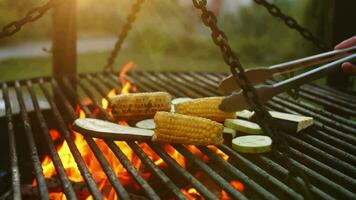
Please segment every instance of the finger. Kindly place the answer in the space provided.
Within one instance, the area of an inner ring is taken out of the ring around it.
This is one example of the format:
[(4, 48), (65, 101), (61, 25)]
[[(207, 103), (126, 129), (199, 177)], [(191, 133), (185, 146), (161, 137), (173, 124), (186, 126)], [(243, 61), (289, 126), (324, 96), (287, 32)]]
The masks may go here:
[(346, 62), (341, 65), (343, 66), (341, 66), (344, 72), (349, 74), (352, 75), (356, 75), (356, 66), (349, 62)]
[(355, 44), (356, 46), (356, 36), (352, 37), (346, 40), (335, 46), (335, 49), (342, 49), (354, 46)]

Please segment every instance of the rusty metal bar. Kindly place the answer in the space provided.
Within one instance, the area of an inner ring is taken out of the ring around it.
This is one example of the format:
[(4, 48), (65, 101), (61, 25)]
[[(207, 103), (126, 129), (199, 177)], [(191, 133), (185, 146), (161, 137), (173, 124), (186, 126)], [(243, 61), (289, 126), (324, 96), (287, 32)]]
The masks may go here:
[[(106, 160), (104, 156), (95, 142), (91, 137), (85, 136), (84, 137), (85, 139), (92, 150), (95, 156), (99, 162), (101, 167), (102, 167), (110, 182), (115, 190), (116, 193), (120, 198), (125, 199), (130, 199), (129, 195), (125, 188), (123, 186), (118, 180), (114, 171), (110, 166), (108, 161)], [(63, 81), (64, 85), (71, 94), (73, 98), (75, 98), (77, 102), (81, 108), (86, 114), (90, 116), (92, 114), (91, 113), (87, 107), (83, 105), (83, 103), (79, 100), (77, 94), (76, 96), (75, 91), (71, 90), (71, 84), (68, 79), (64, 76)], [(68, 111), (71, 115), (72, 121), (77, 118), (76, 114), (72, 115), (74, 111), (74, 109), (70, 106), (69, 102), (64, 99), (63, 99), (67, 109), (69, 109)]]
[(2, 86), (3, 97), (5, 105), (7, 122), (7, 126), (9, 142), (10, 154), (11, 177), (12, 186), (13, 194), (13, 199), (16, 200), (20, 200), (22, 199), (21, 195), (20, 182), (20, 173), (18, 164), (18, 160), (16, 148), (16, 142), (14, 132), (14, 128), (12, 116), (12, 110), (10, 101), (9, 96), (8, 87), (6, 83), (3, 83)]
[(215, 199), (219, 199), (210, 191), (200, 182), (193, 176), (189, 173), (183, 168), (171, 157), (167, 154), (159, 144), (154, 144), (150, 142), (148, 144), (150, 147), (152, 149), (171, 167), (175, 170), (181, 175), (195, 187), (199, 193), (207, 199), (211, 200)]
[[(241, 180), (244, 184), (253, 189), (247, 194), (253, 193), (253, 194), (250, 195), (255, 195), (254, 193), (256, 193), (261, 197), (265, 199), (278, 199), (275, 195), (266, 190), (265, 188), (258, 184), (253, 180), (251, 179), (241, 171), (240, 172), (239, 167), (236, 167), (222, 159), (222, 158), (208, 148), (203, 146), (199, 147), (198, 147), (200, 151), (207, 155), (212, 161), (216, 163), (220, 166), (225, 170), (234, 175), (236, 178)], [(298, 194), (297, 194), (291, 190), (289, 192), (293, 195), (290, 195), (296, 199), (302, 197), (298, 197)]]
[(38, 152), (33, 135), (31, 125), (27, 111), (25, 105), (19, 82), (15, 80), (15, 90), (16, 92), (22, 118), (25, 132), (25, 135), (27, 139), (29, 150), (30, 155), (33, 163), (34, 171), (37, 182), (37, 187), (40, 195), (42, 199), (47, 199), (49, 200), (49, 195), (42, 169), (41, 164), (41, 162), (39, 158)]
[[(64, 136), (64, 137), (73, 156), (75, 160), (78, 165), (78, 168), (82, 176), (87, 184), (92, 195), (94, 199), (102, 199), (102, 196), (91, 174), (86, 166), (84, 161), (79, 151), (72, 138), (71, 139), (71, 134), (68, 130), (63, 118), (60, 113), (58, 109), (56, 104), (54, 102), (52, 97), (49, 92), (44, 85), (44, 83), (43, 79), (39, 79), (39, 85), (45, 96), (50, 105), (54, 117), (58, 124), (60, 131)], [(58, 96), (65, 104), (65, 105), (69, 104), (64, 97), (64, 96), (55, 79), (51, 79), (51, 84), (55, 90), (54, 90)]]
[(174, 193), (178, 199), (185, 200), (188, 198), (184, 195), (182, 193), (179, 189), (172, 181), (169, 177), (167, 177), (161, 169), (157, 167), (144, 151), (134, 142), (127, 142), (128, 144), (139, 158), (148, 166), (151, 170), (162, 182), (164, 186), (165, 186), (173, 192), (171, 193)]
[(202, 161), (196, 157), (189, 151), (181, 145), (173, 145), (174, 148), (180, 152), (183, 156), (189, 160), (203, 171), (223, 189), (234, 199), (247, 199), (242, 193), (232, 187), (229, 183), (216, 172), (207, 165)]
[(41, 112), (38, 101), (37, 97), (33, 89), (33, 86), (31, 81), (27, 81), (26, 85), (31, 97), (35, 112), (42, 131), (42, 135), (48, 147), (50, 156), (56, 170), (59, 176), (59, 179), (62, 185), (63, 190), (65, 194), (68, 199), (75, 199), (76, 195), (72, 186), (64, 169), (64, 167), (56, 149), (56, 148), (49, 134), (49, 129), (47, 125), (44, 117)]

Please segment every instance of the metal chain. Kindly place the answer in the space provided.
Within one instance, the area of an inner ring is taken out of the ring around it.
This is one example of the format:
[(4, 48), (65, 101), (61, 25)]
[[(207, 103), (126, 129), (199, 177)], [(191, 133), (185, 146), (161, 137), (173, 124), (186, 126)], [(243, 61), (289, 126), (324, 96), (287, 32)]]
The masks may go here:
[(301, 26), (296, 20), (282, 12), (281, 9), (274, 4), (270, 3), (265, 0), (254, 0), (254, 2), (265, 7), (271, 15), (272, 15), (283, 20), (286, 25), (290, 28), (295, 30), (299, 32), (301, 36), (305, 38), (306, 40), (310, 41), (319, 48), (324, 51), (331, 49), (321, 40), (317, 37), (312, 34), (309, 30)]
[(57, 6), (61, 4), (64, 0), (60, 1), (56, 0), (50, 0), (45, 4), (43, 5), (32, 9), (21, 19), (9, 23), (3, 27), (0, 33), (0, 39), (10, 36), (16, 33), (21, 30), (22, 26), (23, 26), (28, 23), (31, 22), (35, 21), (42, 17), (48, 10)]
[[(297, 176), (299, 176), (304, 182), (301, 189), (306, 199), (312, 199), (309, 189), (310, 188), (310, 184), (306, 176), (299, 170), (293, 165), (290, 157), (291, 151), (287, 142), (282, 134), (275, 134), (276, 130), (271, 128), (269, 125), (271, 121), (271, 117), (268, 112), (260, 102), (257, 93), (255, 89), (251, 84), (246, 75), (243, 67), (240, 62), (238, 58), (229, 45), (227, 36), (224, 33), (217, 25), (217, 19), (213, 12), (207, 10), (207, 0), (192, 0), (195, 7), (202, 12), (201, 17), (204, 24), (211, 29), (211, 35), (214, 42), (220, 49), (222, 53), (225, 63), (229, 65), (231, 71), (237, 82), (243, 90), (243, 92), (245, 99), (256, 113), (256, 118), (264, 132), (271, 137), (275, 144), (272, 150), (273, 154), (277, 157), (281, 158), (288, 170), (290, 174), (293, 178), (291, 182), (292, 187), (298, 192), (297, 182)], [(280, 151), (278, 152), (275, 147)]]
[(111, 52), (109, 57), (108, 57), (106, 65), (104, 66), (104, 70), (111, 70), (113, 69), (113, 65), (117, 57), (119, 52), (122, 47), (123, 43), (132, 27), (133, 22), (136, 20), (136, 16), (137, 14), (140, 10), (142, 3), (143, 5), (144, 0), (137, 0), (133, 5), (131, 9), (131, 13), (127, 16), (126, 21), (127, 22), (123, 25), (122, 30), (118, 37), (118, 39), (115, 44), (114, 48)]

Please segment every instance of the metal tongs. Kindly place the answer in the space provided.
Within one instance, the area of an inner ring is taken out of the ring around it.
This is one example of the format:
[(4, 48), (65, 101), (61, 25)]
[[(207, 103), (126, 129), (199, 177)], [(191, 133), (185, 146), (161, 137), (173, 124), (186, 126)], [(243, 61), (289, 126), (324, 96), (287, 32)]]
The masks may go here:
[[(313, 81), (323, 77), (326, 75), (339, 69), (341, 64), (345, 62), (356, 62), (356, 46), (354, 46), (349, 48), (340, 50), (336, 50), (300, 59), (267, 67), (255, 68), (246, 70), (245, 74), (252, 84), (255, 85), (263, 82), (271, 78), (275, 75), (295, 71), (299, 69), (325, 63), (332, 61), (332, 62), (293, 77), (271, 85), (259, 85), (255, 87), (257, 94), (261, 103), (265, 103), (266, 102), (276, 95), (297, 87), (311, 81)], [(231, 75), (220, 81), (219, 89), (226, 94), (232, 94), (226, 97), (220, 105), (219, 108), (224, 111), (229, 112), (233, 112), (245, 109), (249, 107), (248, 103), (246, 102), (242, 92), (234, 77)]]

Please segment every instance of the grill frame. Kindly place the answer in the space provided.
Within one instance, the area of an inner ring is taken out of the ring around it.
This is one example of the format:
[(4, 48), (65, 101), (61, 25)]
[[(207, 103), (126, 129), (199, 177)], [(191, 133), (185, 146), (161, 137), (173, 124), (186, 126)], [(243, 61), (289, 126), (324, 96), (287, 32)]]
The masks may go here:
[[(69, 199), (75, 199), (75, 194), (68, 177), (63, 175), (64, 171), (55, 148), (54, 144), (48, 134), (48, 127), (38, 103), (37, 95), (33, 88), (36, 83), (46, 98), (53, 113), (53, 118), (58, 124), (59, 130), (68, 144), (88, 188), (95, 199), (103, 198), (85, 163), (71, 137), (71, 132), (67, 128), (67, 124), (78, 117), (73, 102), (78, 103), (80, 107), (88, 117), (93, 117), (91, 109), (82, 103), (77, 91), (81, 91), (92, 100), (94, 106), (98, 108), (104, 119), (114, 121), (100, 106), (96, 93), (107, 99), (106, 95), (111, 88), (121, 89), (116, 73), (103, 72), (72, 75), (60, 77), (46, 77), (2, 83), (2, 89), (5, 102), (12, 174), (14, 197), (20, 198), (20, 178), (16, 148), (14, 137), (12, 114), (8, 93), (9, 87), (14, 87), (19, 101), (20, 111), (25, 127), (25, 132), (33, 152), (37, 152), (31, 129), (31, 124), (23, 100), (21, 87), (25, 87), (30, 94), (37, 119), (40, 123), (43, 136), (48, 144), (50, 156), (56, 167), (57, 173), (61, 174), (60, 179), (63, 191)], [(331, 199), (339, 197), (348, 198), (356, 197), (351, 188), (356, 187), (355, 152), (356, 137), (352, 136), (356, 133), (356, 123), (344, 117), (313, 106), (307, 102), (298, 102), (288, 97), (281, 95), (273, 98), (266, 106), (281, 111), (312, 116), (317, 120), (315, 128), (300, 136), (286, 134), (286, 138), (292, 149), (292, 164), (304, 171), (310, 179), (312, 184), (311, 191), (316, 198)], [(230, 156), (230, 162), (226, 162), (219, 156), (206, 147), (198, 147), (203, 153), (211, 158), (211, 162), (226, 170), (246, 186), (246, 192), (254, 192), (257, 194), (248, 194), (250, 198), (256, 197), (268, 199), (288, 198), (299, 199), (303, 198), (290, 185), (285, 165), (269, 154), (257, 155), (240, 154), (223, 144), (219, 149)], [(168, 90), (174, 97), (183, 96), (195, 97), (222, 95), (216, 88), (218, 81), (226, 75), (222, 73), (172, 72), (147, 72), (133, 71), (128, 74), (127, 79), (143, 91)], [(302, 87), (300, 95), (303, 99), (312, 100), (322, 105), (334, 108), (345, 114), (356, 116), (352, 109), (356, 104), (350, 95), (338, 92), (337, 96), (332, 93), (333, 89), (308, 84)], [(183, 177), (207, 199), (213, 199), (217, 197), (189, 172), (184, 170), (180, 165), (165, 152), (159, 144), (148, 143), (151, 148), (173, 169)], [(214, 180), (230, 195), (235, 199), (245, 199), (245, 196), (232, 188), (221, 175), (197, 158), (181, 145), (172, 146), (201, 169)], [(120, 182), (94, 140), (90, 136), (85, 136), (86, 141), (95, 155), (113, 187), (120, 198), (125, 199), (130, 198), (129, 194)], [(120, 149), (110, 140), (104, 140), (135, 181), (139, 183), (149, 199), (159, 199), (158, 193), (139, 174)], [(154, 164), (136, 143), (128, 142), (128, 144), (140, 159), (149, 167), (151, 172), (166, 185), (169, 190), (179, 199), (186, 199), (174, 182), (160, 169)], [(38, 156), (34, 153), (33, 158), (40, 196), (45, 199), (48, 195)], [(350, 102), (351, 108), (342, 107), (346, 101)], [(331, 94), (327, 99), (320, 100), (324, 95)], [(333, 190), (336, 194), (325, 193), (329, 190)], [(54, 95), (60, 101), (54, 101)], [(301, 179), (296, 180), (301, 185)], [(69, 117), (63, 115), (64, 111)], [(53, 88), (53, 94), (49, 92)]]

